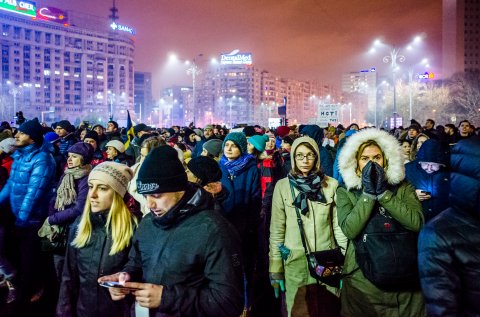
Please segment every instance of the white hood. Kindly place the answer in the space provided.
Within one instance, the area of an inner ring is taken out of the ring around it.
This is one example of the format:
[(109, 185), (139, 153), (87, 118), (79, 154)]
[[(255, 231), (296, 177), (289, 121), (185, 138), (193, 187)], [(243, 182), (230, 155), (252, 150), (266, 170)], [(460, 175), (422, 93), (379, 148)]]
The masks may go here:
[(385, 157), (387, 163), (387, 167), (385, 170), (388, 183), (392, 185), (399, 184), (405, 177), (404, 156), (402, 152), (400, 144), (396, 138), (384, 131), (373, 128), (369, 128), (360, 131), (349, 137), (341, 150), (339, 158), (339, 170), (347, 189), (361, 189), (362, 185), (361, 178), (356, 172), (358, 163), (356, 159), (357, 151), (362, 144), (369, 140), (374, 140), (380, 147)]

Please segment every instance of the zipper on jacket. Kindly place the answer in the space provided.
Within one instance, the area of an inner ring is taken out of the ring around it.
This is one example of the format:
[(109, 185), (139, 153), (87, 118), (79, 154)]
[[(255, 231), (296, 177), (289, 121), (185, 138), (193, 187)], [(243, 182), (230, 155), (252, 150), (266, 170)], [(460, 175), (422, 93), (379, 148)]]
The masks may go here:
[(367, 238), (367, 235), (369, 234), (364, 234), (363, 237), (363, 242), (366, 242)]

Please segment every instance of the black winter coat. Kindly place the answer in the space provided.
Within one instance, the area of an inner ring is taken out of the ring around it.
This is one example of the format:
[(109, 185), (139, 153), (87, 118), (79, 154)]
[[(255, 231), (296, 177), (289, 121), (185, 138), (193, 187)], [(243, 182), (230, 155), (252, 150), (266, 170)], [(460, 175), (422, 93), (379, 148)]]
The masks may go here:
[(150, 312), (150, 316), (210, 316), (221, 317), (226, 316), (239, 317), (243, 307), (243, 276), (239, 240), (232, 226), (219, 213), (208, 209), (211, 205), (210, 195), (198, 187), (192, 187), (186, 193), (180, 202), (164, 216), (158, 217), (151, 212), (143, 218), (134, 236), (134, 240), (128, 263), (124, 271), (129, 273), (134, 281), (163, 285), (163, 292), (160, 307)]
[(107, 288), (98, 285), (97, 280), (99, 277), (116, 273), (120, 271), (128, 260), (129, 247), (114, 255), (108, 255), (113, 242), (106, 232), (105, 226), (107, 216), (107, 212), (99, 212), (95, 213), (91, 213), (92, 233), (89, 242), (82, 248), (77, 248), (70, 245), (75, 236), (80, 219), (79, 216), (73, 225), (73, 230), (70, 231), (69, 241), (65, 259), (65, 262), (57, 307), (57, 317), (115, 317), (130, 316), (130, 304), (129, 300), (113, 301)]

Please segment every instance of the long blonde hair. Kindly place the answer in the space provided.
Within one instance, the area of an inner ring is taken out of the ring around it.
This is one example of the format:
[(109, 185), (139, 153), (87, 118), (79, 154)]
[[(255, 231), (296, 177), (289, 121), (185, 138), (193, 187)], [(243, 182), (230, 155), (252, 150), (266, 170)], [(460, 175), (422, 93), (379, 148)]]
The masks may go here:
[[(138, 223), (137, 219), (131, 214), (121, 196), (115, 191), (110, 209), (108, 213), (107, 220), (105, 227), (108, 235), (111, 236), (113, 243), (110, 250), (109, 255), (113, 255), (121, 251), (130, 245), (131, 238)], [(82, 248), (89, 242), (92, 231), (92, 225), (90, 220), (91, 206), (89, 199), (87, 199), (83, 213), (74, 239), (71, 245), (77, 248)]]

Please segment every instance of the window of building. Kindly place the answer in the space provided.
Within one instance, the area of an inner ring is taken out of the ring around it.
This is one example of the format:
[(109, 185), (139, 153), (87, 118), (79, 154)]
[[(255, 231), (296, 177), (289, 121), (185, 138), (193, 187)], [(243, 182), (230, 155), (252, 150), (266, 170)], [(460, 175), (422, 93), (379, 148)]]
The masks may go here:
[(35, 41), (36, 43), (40, 43), (41, 41), (41, 32), (39, 31), (35, 31)]

